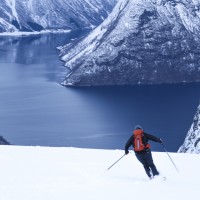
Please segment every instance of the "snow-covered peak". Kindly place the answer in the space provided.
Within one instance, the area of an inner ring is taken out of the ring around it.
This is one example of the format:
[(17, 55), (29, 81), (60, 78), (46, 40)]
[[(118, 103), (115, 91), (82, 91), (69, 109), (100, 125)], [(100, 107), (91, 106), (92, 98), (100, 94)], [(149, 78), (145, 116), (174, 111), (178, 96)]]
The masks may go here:
[(116, 2), (116, 0), (59, 0), (55, 1), (45, 0), (1, 0), (0, 4), (1, 8), (0, 17), (0, 32), (11, 32), (20, 30), (21, 31), (29, 31), (49, 29), (68, 29), (87, 28), (91, 28), (96, 26), (104, 20), (112, 9)]
[(183, 144), (178, 151), (178, 152), (183, 153), (200, 153), (200, 104), (197, 109), (197, 111), (194, 117), (193, 123), (192, 124), (188, 132), (184, 142)]
[(123, 84), (148, 83), (184, 82), (191, 81), (200, 81), (200, 70), (198, 62), (200, 56), (198, 51), (194, 50), (200, 48), (199, 44), (200, 14), (200, 0), (193, 1), (189, 0), (178, 1), (174, 0), (119, 0), (109, 17), (86, 38), (71, 50), (65, 47), (61, 51), (62, 59), (67, 63), (64, 65), (72, 69), (63, 85), (88, 85)]

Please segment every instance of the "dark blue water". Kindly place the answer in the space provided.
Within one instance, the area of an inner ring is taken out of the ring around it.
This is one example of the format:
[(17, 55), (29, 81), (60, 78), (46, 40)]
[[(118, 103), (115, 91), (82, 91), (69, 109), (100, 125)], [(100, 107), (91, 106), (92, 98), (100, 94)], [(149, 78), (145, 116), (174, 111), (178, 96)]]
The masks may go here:
[[(190, 127), (200, 99), (200, 84), (150, 85), (146, 86), (98, 87), (74, 88), (67, 88), (59, 85), (67, 71), (67, 69), (63, 67), (63, 63), (58, 59), (59, 52), (55, 47), (67, 43), (77, 35), (69, 32), (69, 34), (16, 37), (0, 37), (0, 135), (2, 135), (10, 142), (17, 145), (65, 146), (70, 147), (99, 148), (110, 149), (123, 149), (126, 141), (132, 133), (132, 129), (136, 124), (140, 124), (146, 132), (162, 137), (169, 151), (177, 151), (179, 147), (183, 142), (187, 132)], [(152, 142), (152, 149), (156, 151), (161, 151), (162, 147), (158, 144)]]

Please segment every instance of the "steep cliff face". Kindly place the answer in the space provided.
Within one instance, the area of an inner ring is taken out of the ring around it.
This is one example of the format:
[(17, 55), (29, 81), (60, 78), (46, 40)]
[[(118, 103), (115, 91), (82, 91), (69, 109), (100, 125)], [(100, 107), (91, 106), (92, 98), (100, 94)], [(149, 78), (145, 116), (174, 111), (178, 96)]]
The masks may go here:
[(165, 83), (190, 82), (195, 82), (200, 81), (200, 36), (199, 32), (200, 26), (200, 0), (119, 0), (116, 6), (106, 20), (89, 35), (77, 45), (73, 49), (69, 50), (69, 46), (64, 46), (61, 51), (61, 59), (66, 62), (65, 66), (70, 68), (71, 72), (66, 76), (66, 80), (62, 83), (65, 85), (105, 85), (142, 84)]
[(179, 149), (178, 152), (183, 153), (200, 153), (200, 104), (199, 106), (196, 113), (192, 124), (190, 130), (189, 130), (187, 135), (183, 144)]
[(21, 31), (38, 31), (46, 29), (69, 29), (86, 28), (90, 28), (96, 26), (102, 22), (107, 16), (114, 6), (117, 0), (55, 0), (57, 1), (51, 0), (1, 0), (0, 5), (0, 32), (11, 32), (20, 30)]

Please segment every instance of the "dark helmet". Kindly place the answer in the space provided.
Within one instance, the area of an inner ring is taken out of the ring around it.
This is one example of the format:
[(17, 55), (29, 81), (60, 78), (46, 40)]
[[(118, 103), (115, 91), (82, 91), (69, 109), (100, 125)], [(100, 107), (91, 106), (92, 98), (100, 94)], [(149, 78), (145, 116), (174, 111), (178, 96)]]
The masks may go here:
[(140, 125), (136, 125), (134, 129), (142, 129), (142, 127)]

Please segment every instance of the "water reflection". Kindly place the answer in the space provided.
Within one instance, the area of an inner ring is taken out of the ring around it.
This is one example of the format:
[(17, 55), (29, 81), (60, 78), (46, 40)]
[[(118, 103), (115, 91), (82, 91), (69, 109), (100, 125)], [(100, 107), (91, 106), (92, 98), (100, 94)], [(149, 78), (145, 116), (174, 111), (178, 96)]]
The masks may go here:
[(21, 36), (22, 37), (16, 36), (1, 36), (0, 39), (0, 50), (4, 55), (4, 60), (1, 55), (1, 62), (17, 63), (26, 65), (38, 63), (37, 64), (47, 63), (50, 61), (48, 58), (50, 52), (54, 52), (57, 46), (59, 46), (68, 43), (72, 37), (73, 33), (67, 33), (69, 34), (64, 33), (66, 34), (59, 34), (59, 38), (57, 34), (45, 34), (41, 35)]
[(59, 51), (56, 47), (64, 45), (68, 43), (73, 39), (87, 33), (73, 32), (69, 32), (71, 33), (55, 34), (32, 35), (26, 36), (0, 36), (0, 61), (1, 65), (4, 63), (9, 63), (22, 64), (17, 66), (24, 69), (24, 73), (31, 68), (30, 72), (39, 68), (39, 72), (44, 74), (49, 81), (61, 82), (61, 77), (63, 80), (67, 73), (67, 69), (63, 67), (63, 63), (59, 59)]

